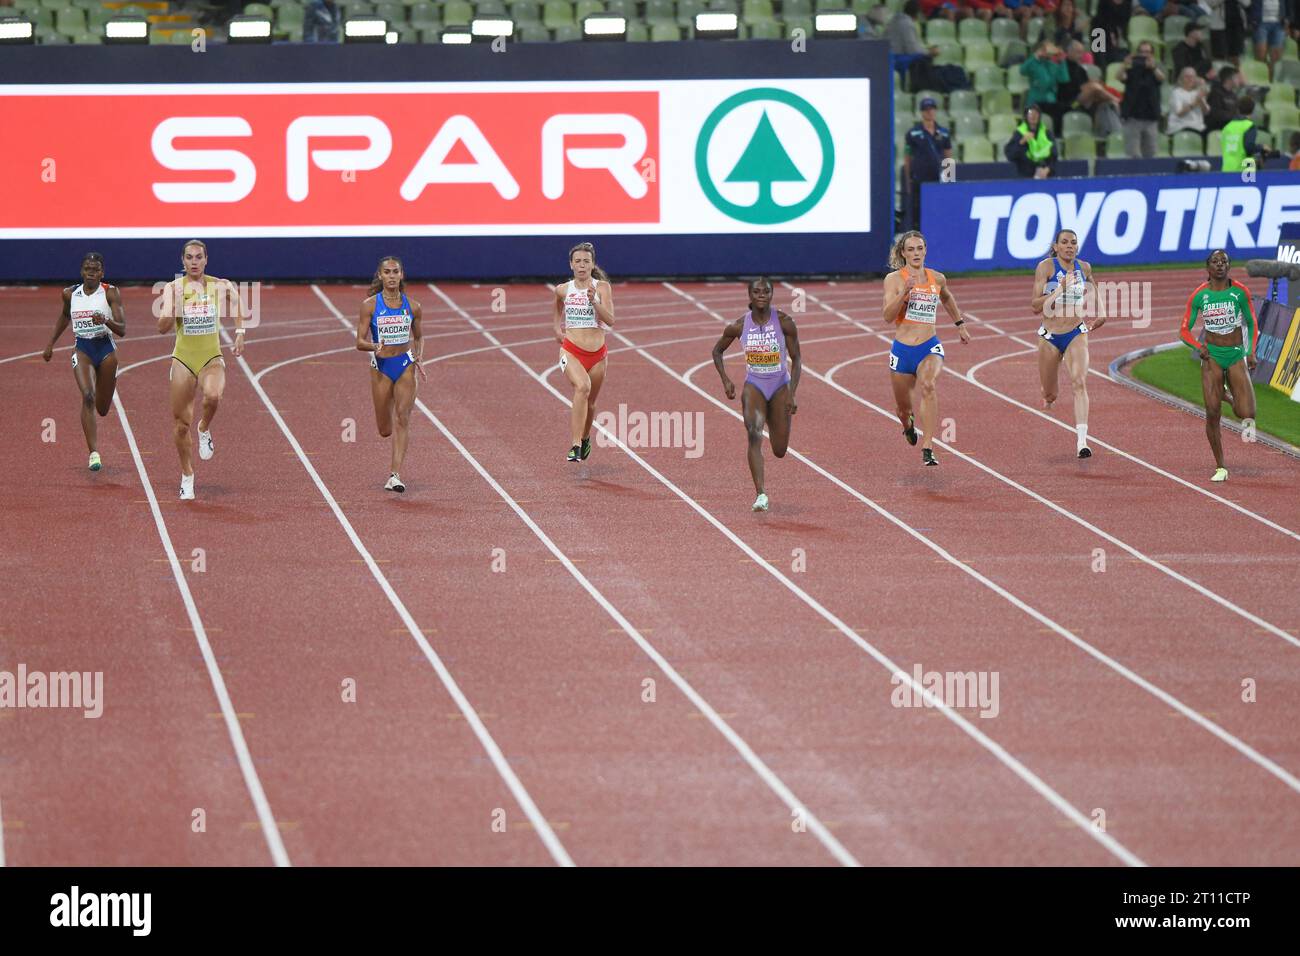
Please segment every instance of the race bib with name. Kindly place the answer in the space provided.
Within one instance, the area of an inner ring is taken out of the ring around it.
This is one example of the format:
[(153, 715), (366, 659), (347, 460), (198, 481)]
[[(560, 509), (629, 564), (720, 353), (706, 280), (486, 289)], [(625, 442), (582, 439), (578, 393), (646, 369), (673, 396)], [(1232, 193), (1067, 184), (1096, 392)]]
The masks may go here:
[(919, 289), (913, 289), (910, 294), (905, 318), (911, 321), (935, 325), (939, 300), (938, 293), (931, 291)]
[(74, 332), (77, 337), (84, 338), (94, 338), (103, 336), (110, 331), (105, 324), (96, 324), (93, 320), (101, 314), (96, 310), (81, 310), (70, 313)]
[(384, 345), (396, 345), (405, 344), (410, 341), (411, 317), (409, 312), (404, 311), (393, 313), (377, 316), (375, 320), (379, 335), (379, 344)]
[(1240, 317), (1236, 304), (1230, 300), (1220, 302), (1211, 302), (1204, 305), (1201, 311), (1201, 317), (1205, 328), (1207, 332), (1222, 334), (1233, 331), (1240, 326)]
[(189, 336), (209, 335), (217, 333), (217, 307), (214, 293), (203, 293), (205, 294), (187, 298), (183, 303), (182, 314), (182, 333)]

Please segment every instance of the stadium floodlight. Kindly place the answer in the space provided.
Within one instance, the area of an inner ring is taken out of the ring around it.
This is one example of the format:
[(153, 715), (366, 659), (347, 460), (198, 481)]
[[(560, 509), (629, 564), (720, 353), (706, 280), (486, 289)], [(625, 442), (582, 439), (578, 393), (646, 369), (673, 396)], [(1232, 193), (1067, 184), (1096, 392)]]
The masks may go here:
[(271, 43), (272, 27), (270, 19), (262, 16), (237, 16), (229, 21), (227, 35), (228, 43)]
[(703, 39), (714, 39), (737, 38), (739, 31), (739, 22), (736, 13), (707, 11), (696, 13), (694, 24), (696, 37)]
[(814, 35), (818, 37), (835, 38), (851, 38), (857, 36), (858, 28), (857, 16), (849, 11), (825, 11), (816, 13), (814, 21)]
[(472, 36), (469, 29), (460, 25), (459, 27), (447, 27), (441, 35), (440, 42), (444, 44), (468, 44), (472, 42)]
[(348, 19), (344, 22), (344, 42), (360, 42), (385, 43), (388, 31), (388, 25), (386, 19), (373, 17), (357, 17)]
[(470, 27), (470, 33), (473, 39), (490, 41), (498, 37), (505, 38), (512, 38), (516, 29), (513, 19), (503, 16), (473, 17)]
[(584, 39), (591, 40), (625, 40), (627, 32), (627, 21), (624, 16), (608, 14), (593, 14), (584, 18), (582, 23)]
[(104, 39), (106, 43), (139, 44), (149, 43), (149, 23), (144, 17), (116, 17), (104, 22)]
[(34, 25), (32, 21), (16, 17), (0, 19), (0, 44), (30, 44), (35, 42), (35, 36)]

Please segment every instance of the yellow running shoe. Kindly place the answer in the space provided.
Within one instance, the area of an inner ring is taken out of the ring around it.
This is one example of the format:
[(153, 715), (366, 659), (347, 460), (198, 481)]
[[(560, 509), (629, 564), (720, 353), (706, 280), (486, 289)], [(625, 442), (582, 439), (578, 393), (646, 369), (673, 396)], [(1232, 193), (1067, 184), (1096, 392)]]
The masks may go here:
[(1223, 482), (1227, 480), (1228, 472), (1226, 468), (1219, 467), (1215, 472), (1210, 480), (1214, 482)]

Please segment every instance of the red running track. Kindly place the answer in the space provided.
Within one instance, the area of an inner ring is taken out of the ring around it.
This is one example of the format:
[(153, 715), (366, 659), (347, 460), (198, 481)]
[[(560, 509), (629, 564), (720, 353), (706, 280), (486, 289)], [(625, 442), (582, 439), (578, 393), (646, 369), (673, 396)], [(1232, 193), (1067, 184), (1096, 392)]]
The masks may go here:
[[(270, 287), (243, 366), (228, 357), (226, 397), (215, 424), (216, 458), (198, 465), (197, 502), (179, 503), (164, 379), (170, 342), (147, 334), (148, 290), (123, 290), (132, 335), (121, 343), (120, 411), (99, 422), (104, 471), (87, 473), (66, 349), (47, 367), (37, 357), (54, 314), (55, 290), (0, 289), (10, 335), (0, 369), (7, 460), (0, 669), (103, 671), (104, 716), (93, 720), (65, 710), (0, 710), (0, 832), (8, 864), (1085, 864), (1295, 864), (1300, 847), (1292, 821), (1300, 794), (1300, 594), (1290, 585), (1300, 548), (1297, 463), (1262, 446), (1230, 443), (1231, 482), (1210, 487), (1211, 461), (1199, 420), (1091, 376), (1093, 460), (1075, 460), (1068, 389), (1052, 413), (1041, 413), (1023, 279), (955, 281), (962, 308), (978, 317), (970, 346), (949, 339), (939, 398), (948, 436), (938, 469), (923, 469), (892, 418), (876, 283), (809, 283), (799, 324), (806, 365), (789, 457), (766, 460), (772, 513), (751, 514), (743, 429), (707, 361), (721, 321), (745, 308), (738, 284), (623, 284), (602, 410), (683, 412), (702, 422), (703, 449), (600, 446), (582, 467), (563, 462), (568, 416), (544, 288), (510, 285), (503, 314), (485, 287), (413, 287), (424, 306), (429, 377), (413, 420), (405, 497), (383, 494), (387, 447), (374, 433), (362, 359), (349, 344), (360, 287)], [(1128, 349), (1172, 338), (1194, 271), (1145, 273), (1157, 303), (1149, 329), (1110, 323), (1090, 340), (1095, 371)], [(998, 676), (997, 710), (894, 706), (913, 667)], [(54, 419), (57, 441), (41, 441), (44, 419)]]

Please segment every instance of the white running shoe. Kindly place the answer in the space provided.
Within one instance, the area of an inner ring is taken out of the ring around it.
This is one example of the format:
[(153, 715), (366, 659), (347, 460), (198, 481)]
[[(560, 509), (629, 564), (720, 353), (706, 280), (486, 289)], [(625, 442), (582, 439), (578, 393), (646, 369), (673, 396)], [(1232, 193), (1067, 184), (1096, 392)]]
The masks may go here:
[(400, 493), (405, 492), (405, 485), (396, 473), (392, 473), (385, 486), (385, 490), (394, 491)]
[(202, 460), (209, 460), (213, 458), (214, 454), (214, 445), (210, 431), (204, 431), (200, 430), (198, 433), (198, 439), (199, 455)]
[(767, 512), (769, 509), (769, 500), (767, 494), (763, 493), (758, 495), (752, 506), (752, 511), (757, 512)]
[(183, 474), (181, 478), (180, 491), (179, 496), (180, 500), (194, 500), (195, 496), (194, 491), (194, 474), (186, 475)]

